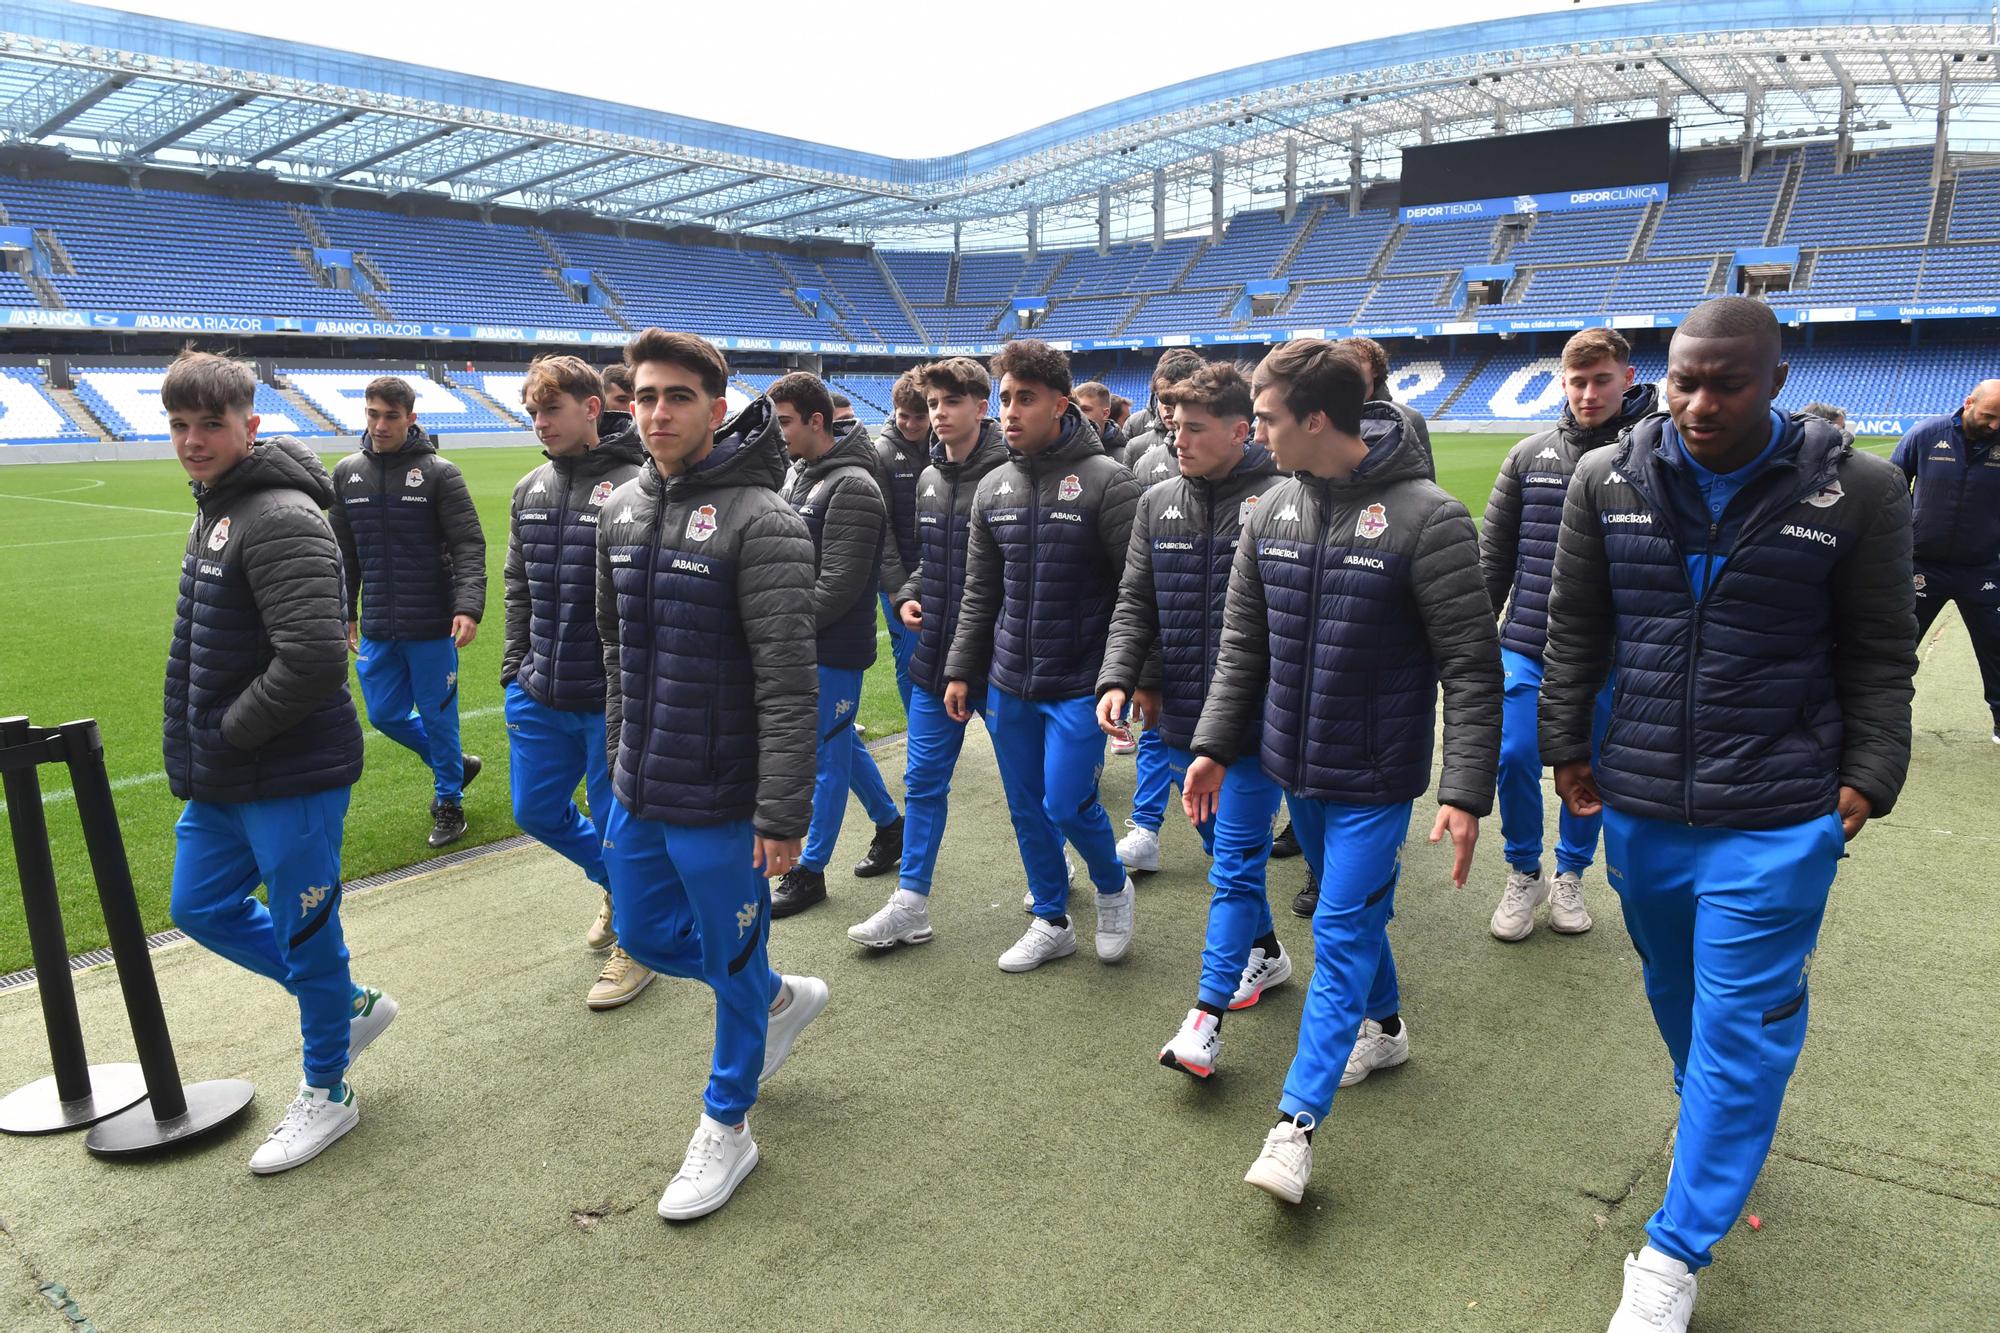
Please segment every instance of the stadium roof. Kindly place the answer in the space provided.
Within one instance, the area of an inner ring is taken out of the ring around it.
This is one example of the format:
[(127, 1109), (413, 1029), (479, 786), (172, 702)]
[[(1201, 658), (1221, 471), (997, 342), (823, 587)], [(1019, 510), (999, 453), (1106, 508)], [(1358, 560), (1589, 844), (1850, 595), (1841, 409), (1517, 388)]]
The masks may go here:
[(82, 157), (181, 170), (255, 170), (315, 186), (436, 195), (482, 206), (583, 210), (623, 222), (707, 226), (752, 235), (932, 243), (961, 234), (967, 244), (1112, 238), (1199, 226), (1255, 199), (1396, 175), (1402, 146), (1615, 118), (1672, 115), (1684, 140), (1803, 137), (1850, 131), (1926, 140), (1948, 122), (1955, 148), (2000, 148), (1986, 133), (2000, 59), (1991, 8), (1920, 0), (1666, 0), (1503, 19), (1310, 52), (1185, 81), (945, 157), (894, 158), (366, 56), (50, 0), (12, 0), (0, 18), (0, 141), (51, 145)]

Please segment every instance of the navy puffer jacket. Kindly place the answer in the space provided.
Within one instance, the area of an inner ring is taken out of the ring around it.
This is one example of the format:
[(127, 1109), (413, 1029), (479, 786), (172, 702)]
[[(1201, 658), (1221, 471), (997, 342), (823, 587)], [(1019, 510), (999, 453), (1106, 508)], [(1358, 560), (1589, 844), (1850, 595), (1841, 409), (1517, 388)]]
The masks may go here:
[(941, 441), (931, 440), (931, 463), (919, 480), (915, 502), (919, 536), (919, 562), (892, 603), (898, 614), (903, 603), (917, 601), (923, 619), (910, 661), (911, 682), (940, 697), (946, 685), (945, 662), (960, 615), (973, 502), (981, 479), (1008, 461), (1009, 453), (997, 421), (983, 421), (977, 442), (963, 463), (951, 462)]
[(722, 427), (707, 458), (688, 472), (664, 479), (650, 460), (608, 500), (598, 526), (596, 612), (605, 653), (607, 742), (616, 797), (636, 817), (677, 825), (713, 825), (747, 818), (767, 838), (800, 838), (810, 822), (815, 765), (817, 691), (813, 619), (814, 551), (803, 521), (777, 491), (786, 469), (782, 439), (768, 399), (759, 398)]
[(1987, 568), (2000, 564), (2000, 440), (1972, 441), (1964, 434), (1963, 411), (1918, 422), (1899, 442), (1891, 458), (1914, 487), (1913, 536), (1917, 561)]
[(1129, 692), (1142, 686), (1161, 689), (1160, 735), (1171, 747), (1190, 749), (1220, 647), (1225, 600), (1241, 527), (1276, 482), (1276, 465), (1262, 446), (1251, 442), (1231, 474), (1217, 481), (1177, 475), (1148, 489), (1137, 505), (1127, 563), (1097, 685), (1099, 695), (1114, 687)]
[(1246, 523), (1231, 573), (1220, 652), (1192, 749), (1225, 765), (1259, 743), (1264, 771), (1295, 795), (1356, 805), (1386, 805), (1417, 798), (1430, 780), (1440, 682), (1443, 688), (1444, 752), (1437, 799), (1480, 816), (1491, 810), (1498, 754), (1502, 683), (1496, 630), (1479, 576), (1477, 540), (1466, 508), (1428, 478), (1429, 457), (1394, 404), (1370, 403), (1363, 410), (1362, 437), (1371, 447), (1360, 469), (1340, 481), (1301, 474), (1268, 489)]
[(607, 412), (600, 420), (600, 443), (577, 458), (551, 458), (518, 482), (511, 501), (509, 543), (504, 566), (505, 643), (501, 671), (502, 684), (518, 681), (527, 696), (547, 707), (570, 712), (603, 712), (605, 688), (604, 661), (595, 612), (596, 530), (605, 506), (615, 489), (635, 477), (646, 456), (628, 414)]
[(1546, 638), (1547, 603), (1564, 501), (1575, 467), (1585, 454), (1611, 443), (1656, 408), (1657, 394), (1652, 384), (1637, 384), (1626, 389), (1618, 415), (1598, 427), (1586, 428), (1578, 425), (1566, 404), (1559, 425), (1521, 440), (1505, 457), (1484, 513), (1480, 536), (1482, 574), (1495, 615), (1505, 611), (1500, 633), (1501, 646), (1540, 661)]
[(986, 476), (975, 495), (961, 613), (945, 668), (948, 680), (985, 681), (1026, 700), (1092, 696), (1129, 543), (1131, 521), (1141, 489), (1129, 470), (1103, 453), (1093, 428), (1073, 405), (1065, 415), (1060, 440), (1032, 458), (1010, 450), (1010, 461)]
[(895, 567), (897, 584), (902, 582), (900, 562), (887, 549), (886, 516), (872, 443), (858, 425), (821, 457), (792, 469), (786, 497), (805, 522), (814, 544), (816, 567), (814, 602), (818, 665), (863, 670), (876, 658), (876, 594), (885, 558)]
[(372, 639), (430, 640), (448, 636), (456, 614), (480, 620), (485, 602), (485, 544), (478, 516), (463, 478), (456, 466), (438, 455), (434, 441), (413, 425), (404, 444), (394, 453), (377, 453), (366, 436), (360, 451), (341, 460), (333, 470), (334, 501), (328, 515), (345, 561), (349, 620), (360, 619), (360, 633)]
[(341, 560), (322, 508), (332, 500), (331, 481), (316, 455), (288, 436), (257, 443), (250, 455), (213, 484), (194, 487), (198, 512), (184, 552), (164, 696), (163, 751), (170, 790), (181, 800), (233, 803), (306, 795), (352, 785), (362, 773), (362, 735), (349, 692)]
[[(1836, 428), (1814, 417), (1787, 417), (1774, 454), (1713, 522), (1691, 467), (1658, 414), (1642, 420), (1621, 443), (1585, 457), (1569, 488), (1555, 568), (1539, 725), (1542, 756), (1550, 766), (1590, 759), (1593, 701), (1614, 666), (1613, 713), (1595, 770), (1603, 800), (1626, 813), (1696, 825), (1764, 830), (1795, 825), (1834, 811), (1840, 785), (1854, 786), (1881, 816), (1892, 809), (1907, 771), (1915, 642), (1909, 503), (1902, 475), (1885, 460), (1855, 452)], [(1707, 592), (1697, 600), (1689, 557), (1706, 560)]]

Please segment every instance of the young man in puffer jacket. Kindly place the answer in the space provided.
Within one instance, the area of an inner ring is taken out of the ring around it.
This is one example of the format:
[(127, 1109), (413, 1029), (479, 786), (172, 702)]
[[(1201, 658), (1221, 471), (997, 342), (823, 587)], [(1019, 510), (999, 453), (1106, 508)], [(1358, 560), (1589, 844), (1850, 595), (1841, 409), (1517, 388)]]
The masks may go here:
[[(877, 950), (927, 942), (934, 936), (928, 911), (933, 879), (945, 827), (950, 783), (967, 727), (945, 713), (945, 660), (960, 617), (974, 500), (982, 478), (1009, 459), (998, 423), (984, 416), (992, 388), (986, 368), (968, 357), (954, 357), (912, 371), (924, 392), (928, 418), (934, 425), (930, 465), (920, 476), (913, 505), (918, 533), (917, 560), (894, 601), (899, 622), (912, 634), (911, 691), (906, 751), (905, 825), (897, 888), (880, 910), (848, 930), (849, 939)], [(984, 688), (968, 693), (968, 708), (990, 722)]]
[[(1772, 410), (1785, 379), (1780, 328), (1768, 306), (1744, 297), (1721, 297), (1695, 308), (1670, 343), (1666, 414), (1646, 417), (1618, 444), (1585, 457), (1568, 490), (1554, 571), (1540, 721), (1541, 751), (1571, 812), (1602, 816), (1607, 878), (1619, 895), (1680, 1100), (1672, 1170), (1641, 1254), (1629, 1256), (1613, 1333), (1687, 1329), (1699, 1270), (1735, 1223), (1772, 1143), (1786, 1086), (1806, 1036), (1808, 974), (1843, 843), (1893, 806), (1908, 770), (1916, 638), (1908, 486), (1892, 463), (1856, 451), (1830, 423)], [(1615, 669), (1613, 716), (1593, 759), (1592, 718), (1597, 692)]]
[(371, 726), (422, 758), (434, 774), (430, 847), (445, 848), (464, 836), (463, 788), (478, 775), (482, 761), (460, 751), (458, 652), (473, 641), (485, 602), (485, 540), (463, 476), (416, 422), (413, 388), (402, 379), (387, 375), (370, 382), (364, 395), (370, 427), (359, 450), (333, 468), (335, 498), (328, 515), (346, 565), (348, 636)]
[[(915, 635), (898, 617), (895, 601), (908, 574), (917, 568), (920, 544), (916, 514), (917, 480), (930, 462), (928, 448), (930, 433), (928, 411), (917, 367), (897, 378), (892, 389), (892, 416), (874, 440), (879, 475), (886, 483), (884, 499), (888, 511), (890, 539), (884, 549), (880, 598), (896, 669), (898, 689), (907, 717), (911, 704), (910, 658), (915, 646)], [(897, 857), (889, 862), (871, 875), (895, 869)]]
[(794, 915), (828, 898), (824, 874), (843, 824), (850, 788), (858, 795), (876, 830), (870, 852), (888, 850), (900, 856), (903, 821), (874, 760), (854, 732), (864, 672), (876, 659), (875, 606), (885, 558), (893, 563), (891, 578), (900, 586), (904, 575), (894, 556), (871, 442), (858, 423), (842, 430), (829, 426), (833, 403), (824, 383), (807, 372), (791, 372), (767, 390), (793, 467), (786, 498), (805, 521), (815, 549), (813, 609), (816, 632), (818, 711), (812, 823), (799, 862), (773, 890), (773, 919)]
[(1134, 892), (1097, 793), (1105, 742), (1095, 720), (1094, 691), (1140, 489), (1129, 470), (1103, 453), (1092, 428), (1070, 402), (1067, 356), (1037, 339), (1010, 343), (990, 364), (1000, 383), (1001, 420), (1012, 458), (981, 481), (974, 505), (960, 618), (947, 661), (944, 703), (953, 722), (970, 721), (974, 688), (984, 683), (995, 751), (1034, 903), (1030, 928), (998, 960), (1002, 971), (1024, 972), (1075, 952), (1076, 938), (1067, 913), (1069, 886), (1063, 843), (1075, 846), (1087, 865), (1097, 902), (1096, 952), (1103, 962), (1121, 961), (1131, 948)]
[(784, 445), (768, 399), (760, 398), (726, 423), (727, 364), (718, 349), (694, 335), (647, 329), (631, 338), (625, 354), (634, 376), (634, 417), (649, 457), (636, 478), (614, 491), (597, 526), (596, 615), (605, 657), (607, 749), (612, 755), (614, 797), (603, 841), (617, 935), (625, 951), (654, 971), (701, 981), (716, 994), (712, 1069), (696, 1131), (658, 1209), (669, 1220), (689, 1220), (720, 1208), (759, 1160), (746, 1113), (803, 1028), (828, 1002), (824, 981), (776, 974), (768, 962), (770, 902), (765, 880), (793, 868), (812, 813), (815, 707), (812, 543), (805, 524), (777, 491), (785, 473)]
[[(602, 908), (584, 936), (587, 948), (612, 952), (585, 1001), (592, 1010), (614, 1009), (637, 996), (654, 974), (617, 947), (602, 848), (605, 821), (613, 802), (604, 733), (605, 677), (594, 607), (597, 526), (614, 489), (635, 477), (645, 456), (628, 413), (601, 411), (602, 386), (596, 371), (574, 356), (548, 356), (531, 362), (521, 395), (548, 460), (521, 479), (513, 492), (504, 576), (505, 640), (501, 672), (510, 754), (510, 782), (514, 819), (521, 829), (575, 864), (602, 893)], [(572, 799), (579, 784), (586, 788), (591, 812), (587, 820)]]
[[(1498, 787), (1500, 822), (1509, 875), (1488, 927), (1499, 940), (1520, 941), (1534, 931), (1536, 907), (1547, 900), (1550, 929), (1561, 934), (1581, 934), (1593, 925), (1583, 896), (1582, 875), (1595, 857), (1600, 822), (1561, 810), (1553, 881), (1543, 874), (1544, 811), (1538, 713), (1549, 589), (1564, 499), (1575, 467), (1586, 454), (1610, 444), (1656, 406), (1654, 386), (1636, 384), (1627, 341), (1613, 329), (1595, 328), (1576, 333), (1565, 345), (1560, 364), (1566, 401), (1559, 424), (1521, 440), (1504, 458), (1481, 524), (1481, 569), (1495, 616), (1499, 616), (1505, 693)], [(1611, 696), (1609, 684), (1598, 698), (1597, 736), (1609, 719)]]
[[(1099, 679), (1098, 721), (1109, 734), (1135, 703), (1141, 720), (1161, 737), (1173, 781), (1182, 781), (1193, 759), (1191, 747), (1220, 646), (1226, 595), (1240, 533), (1266, 493), (1278, 483), (1275, 463), (1251, 435), (1252, 399), (1248, 377), (1229, 363), (1213, 363), (1166, 390), (1163, 399), (1178, 421), (1178, 476), (1146, 491), (1136, 511), (1129, 555)], [(1265, 805), (1264, 817), (1235, 820), (1229, 832), (1248, 834), (1247, 842), (1216, 842), (1214, 820), (1197, 825), (1205, 849), (1214, 859), (1209, 878), (1214, 886), (1196, 1008), (1183, 1026), (1184, 1034), (1203, 1017), (1255, 1004), (1265, 989), (1291, 977), (1291, 959), (1278, 945), (1269, 908), (1265, 873), (1280, 788), (1260, 771), (1253, 756), (1236, 764), (1244, 799)], [(1161, 1052), (1161, 1063), (1205, 1079), (1214, 1067), (1197, 1052), (1180, 1052), (1178, 1037)], [(1148, 831), (1151, 866), (1125, 856), (1127, 867), (1150, 869), (1158, 865), (1157, 831)]]
[[(170, 903), (174, 923), (203, 946), (283, 987), (299, 1002), (305, 1076), (281, 1123), (249, 1161), (255, 1174), (280, 1172), (314, 1158), (358, 1123), (358, 1109), (345, 1073), (398, 1011), (393, 997), (353, 984), (340, 919), (340, 855), (351, 788), (362, 772), (362, 734), (348, 690), (340, 553), (322, 510), (334, 493), (319, 459), (293, 439), (256, 440), (255, 377), (249, 366), (214, 355), (187, 351), (171, 367), (160, 390), (177, 454), (193, 485), (198, 514), (187, 541), (166, 679), (163, 739), (169, 789), (187, 804), (178, 821)], [(267, 889), (268, 906), (253, 895), (260, 883)]]
[[(1311, 1176), (1313, 1131), (1330, 1110), (1336, 1090), (1409, 1058), (1387, 928), (1414, 802), (1429, 782), (1441, 685), (1445, 747), (1431, 841), (1450, 835), (1455, 850), (1452, 880), (1463, 886), (1482, 817), (1492, 806), (1502, 684), (1496, 632), (1479, 576), (1476, 535), (1465, 508), (1428, 478), (1428, 456), (1395, 404), (1368, 402), (1366, 362), (1324, 340), (1298, 340), (1272, 351), (1253, 379), (1260, 437), (1292, 478), (1265, 493), (1240, 538), (1227, 597), (1220, 653), (1195, 736), (1183, 801), (1192, 819), (1217, 818), (1216, 845), (1245, 845), (1266, 835), (1272, 803), (1232, 799), (1224, 777), (1254, 742), (1265, 774), (1289, 792), (1294, 830), (1321, 887), (1313, 923), (1316, 959), (1276, 1123), (1245, 1180), (1288, 1202), (1298, 1203)], [(1186, 1055), (1213, 1066), (1220, 1016), (1196, 1010)]]

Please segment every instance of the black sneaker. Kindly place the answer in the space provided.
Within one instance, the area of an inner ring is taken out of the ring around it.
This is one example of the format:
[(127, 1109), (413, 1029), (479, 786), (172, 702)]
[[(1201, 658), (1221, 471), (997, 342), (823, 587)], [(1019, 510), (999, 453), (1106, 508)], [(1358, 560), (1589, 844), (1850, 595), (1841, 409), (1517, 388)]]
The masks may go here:
[(479, 776), (483, 768), (483, 761), (479, 756), (470, 754), (462, 754), (462, 773), (461, 788), (469, 787), (474, 780)]
[(1303, 890), (1294, 898), (1291, 909), (1296, 916), (1310, 918), (1315, 914), (1319, 899), (1319, 885), (1309, 866), (1306, 871), (1306, 884)]
[(824, 874), (799, 864), (782, 876), (772, 895), (772, 919), (784, 918), (802, 911), (825, 900), (827, 896)]
[(455, 801), (434, 801), (432, 808), (434, 823), (427, 840), (429, 847), (442, 848), (457, 842), (464, 836), (467, 826), (462, 804)]
[(1270, 855), (1272, 859), (1285, 859), (1301, 856), (1301, 850), (1292, 824), (1288, 821), (1284, 828), (1275, 837)]
[(890, 823), (877, 826), (867, 854), (854, 868), (854, 875), (863, 878), (875, 877), (898, 870), (903, 848), (904, 819), (900, 815)]

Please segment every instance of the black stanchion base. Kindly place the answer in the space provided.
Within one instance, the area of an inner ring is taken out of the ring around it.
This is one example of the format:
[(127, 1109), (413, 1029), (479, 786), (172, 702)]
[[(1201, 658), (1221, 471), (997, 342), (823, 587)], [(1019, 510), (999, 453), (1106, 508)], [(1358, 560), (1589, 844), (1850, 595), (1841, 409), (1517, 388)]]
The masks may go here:
[(0, 1132), (21, 1135), (49, 1134), (88, 1127), (126, 1110), (147, 1097), (141, 1065), (122, 1063), (89, 1067), (91, 1093), (70, 1103), (61, 1100), (53, 1074), (23, 1087), (0, 1100)]
[(255, 1097), (254, 1085), (245, 1080), (223, 1079), (186, 1085), (183, 1091), (187, 1107), (186, 1113), (164, 1120), (155, 1119), (150, 1100), (93, 1127), (85, 1140), (86, 1149), (97, 1156), (120, 1156), (146, 1153), (180, 1146), (228, 1123), (244, 1110)]

